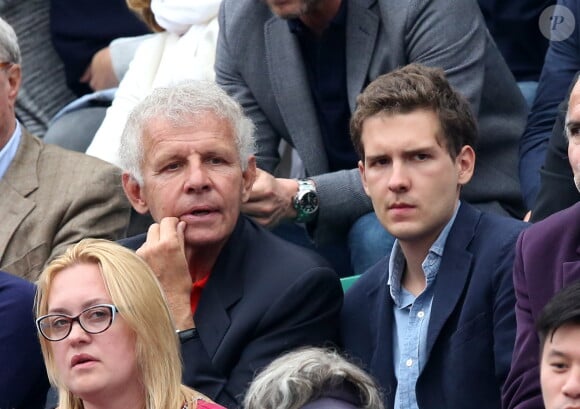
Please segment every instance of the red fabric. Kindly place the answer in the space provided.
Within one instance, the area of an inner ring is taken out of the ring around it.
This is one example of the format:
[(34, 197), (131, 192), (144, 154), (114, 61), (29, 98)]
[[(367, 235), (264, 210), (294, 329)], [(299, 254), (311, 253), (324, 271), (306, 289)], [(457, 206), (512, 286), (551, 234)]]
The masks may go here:
[(208, 273), (202, 279), (195, 281), (192, 285), (192, 289), (190, 297), (190, 302), (192, 313), (194, 316), (201, 296), (202, 291), (206, 284), (209, 278), (210, 274)]

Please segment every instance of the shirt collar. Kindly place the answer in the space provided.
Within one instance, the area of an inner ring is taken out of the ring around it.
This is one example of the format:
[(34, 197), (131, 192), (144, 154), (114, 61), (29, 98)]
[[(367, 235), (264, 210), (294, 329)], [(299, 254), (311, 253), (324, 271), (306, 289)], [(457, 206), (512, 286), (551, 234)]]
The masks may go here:
[[(398, 240), (396, 238), (389, 259), (389, 274), (388, 283), (391, 297), (397, 306), (400, 306), (403, 301), (401, 297), (402, 292), (401, 281), (404, 271), (406, 261)], [(423, 268), (430, 259), (443, 257), (443, 252), (447, 238), (456, 218), (461, 202), (459, 201), (452, 216), (430, 248), (427, 256), (423, 262)], [(434, 280), (434, 274), (427, 275), (424, 268), (423, 269), (428, 284)]]
[(21, 127), (18, 121), (16, 121), (16, 127), (12, 135), (5, 146), (0, 150), (0, 179), (2, 179), (16, 155), (20, 143), (22, 131), (21, 132)]

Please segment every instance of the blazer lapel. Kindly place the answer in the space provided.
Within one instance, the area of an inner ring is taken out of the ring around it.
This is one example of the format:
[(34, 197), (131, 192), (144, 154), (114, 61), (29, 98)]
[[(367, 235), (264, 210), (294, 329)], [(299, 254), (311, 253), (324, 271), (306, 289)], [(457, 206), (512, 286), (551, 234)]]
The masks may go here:
[(4, 176), (0, 181), (0, 213), (2, 216), (2, 222), (0, 225), (0, 260), (15, 231), (29, 213), (35, 208), (36, 204), (33, 200), (27, 197), (38, 188), (38, 177), (37, 164), (41, 148), (40, 142), (36, 140), (33, 136), (21, 127), (22, 131), (20, 145), (12, 162)]
[(380, 21), (379, 17), (372, 11), (368, 8), (376, 1), (372, 0), (364, 2), (358, 2), (350, 1), (347, 6), (346, 58), (347, 62), (347, 89), (350, 108), (352, 113), (356, 106), (356, 99), (366, 85), (368, 71), (373, 54), (375, 48)]
[(387, 279), (388, 275), (388, 266), (379, 283), (368, 291), (367, 298), (370, 302), (367, 311), (369, 315), (372, 354), (370, 358), (369, 371), (377, 380), (379, 385), (384, 387), (385, 400), (391, 403), (391, 407), (394, 402), (395, 392), (397, 383), (394, 370), (393, 353), (393, 330), (394, 326), (393, 303), (392, 299), (388, 291)]
[(245, 220), (240, 216), (232, 234), (220, 254), (202, 294), (194, 319), (203, 343), (212, 361), (219, 346), (230, 326), (229, 308), (241, 298), (243, 285), (242, 280), (243, 276), (240, 268), (243, 264), (244, 248), (239, 246), (245, 242), (244, 231)]
[(293, 144), (302, 159), (308, 174), (313, 175), (328, 172), (328, 163), (319, 128), (315, 105), (312, 98), (306, 70), (302, 61), (300, 46), (297, 40), (290, 31), (287, 22), (279, 18), (275, 17), (266, 22), (264, 29), (265, 33), (266, 55), (268, 71), (273, 90), (273, 93)]
[(481, 213), (466, 205), (462, 204), (450, 232), (444, 249), (444, 253), (436, 280), (432, 307), (428, 330), (426, 350), (428, 357), (445, 323), (454, 309), (463, 293), (470, 273), (473, 256), (467, 249), (475, 234), (475, 227)]

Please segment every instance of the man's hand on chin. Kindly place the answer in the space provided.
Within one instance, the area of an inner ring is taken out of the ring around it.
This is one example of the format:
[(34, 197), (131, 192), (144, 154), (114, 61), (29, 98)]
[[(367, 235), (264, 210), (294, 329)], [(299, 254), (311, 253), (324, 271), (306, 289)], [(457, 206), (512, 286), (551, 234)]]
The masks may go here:
[(192, 279), (190, 274), (184, 247), (184, 232), (187, 224), (175, 217), (167, 217), (149, 227), (145, 243), (137, 250), (137, 254), (143, 258), (155, 273), (166, 296), (170, 310), (177, 329), (184, 329), (193, 327), (193, 320), (190, 303), (190, 296), (192, 285)]

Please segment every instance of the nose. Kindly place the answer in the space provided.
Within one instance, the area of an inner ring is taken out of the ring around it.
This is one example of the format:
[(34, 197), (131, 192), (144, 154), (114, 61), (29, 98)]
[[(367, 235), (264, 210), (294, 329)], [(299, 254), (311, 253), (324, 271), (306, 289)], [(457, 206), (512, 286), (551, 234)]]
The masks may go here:
[(184, 189), (186, 193), (202, 193), (210, 190), (211, 183), (207, 168), (203, 162), (198, 160), (190, 162), (186, 178), (184, 185)]
[(76, 321), (74, 321), (71, 325), (71, 329), (69, 335), (66, 337), (72, 342), (77, 342), (86, 340), (90, 335), (81, 327), (80, 322)]
[(562, 388), (562, 391), (564, 395), (570, 398), (576, 399), (580, 398), (580, 367), (575, 365), (573, 369), (569, 371), (569, 374)]
[(390, 190), (396, 193), (404, 192), (408, 190), (410, 186), (410, 180), (405, 165), (400, 161), (393, 161), (391, 167), (391, 171), (389, 177), (388, 186)]

